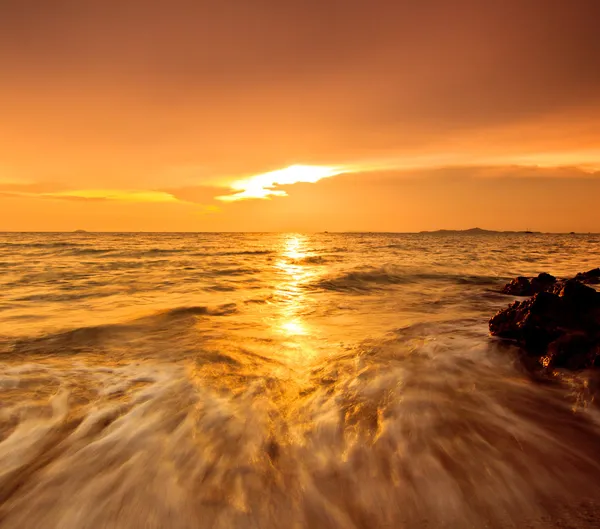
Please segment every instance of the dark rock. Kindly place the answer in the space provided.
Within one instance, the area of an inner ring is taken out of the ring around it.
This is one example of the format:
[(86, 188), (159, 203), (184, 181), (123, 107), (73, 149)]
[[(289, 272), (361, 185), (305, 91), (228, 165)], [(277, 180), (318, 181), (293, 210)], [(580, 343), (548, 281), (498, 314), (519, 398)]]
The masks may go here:
[(562, 309), (559, 296), (550, 293), (542, 292), (525, 301), (516, 301), (506, 309), (499, 311), (490, 321), (490, 334), (500, 337), (515, 340), (533, 349), (545, 349), (552, 341), (560, 336), (559, 325), (562, 314)]
[(536, 278), (532, 278), (531, 283), (532, 287), (536, 293), (539, 292), (546, 291), (550, 288), (557, 282), (557, 278), (547, 273), (541, 272)]
[(549, 344), (546, 357), (541, 360), (547, 367), (564, 368), (572, 370), (576, 370), (588, 367), (600, 367), (600, 349), (598, 343), (598, 337), (589, 336), (582, 332), (575, 332), (571, 334), (565, 334), (560, 337)]
[(578, 273), (575, 277), (575, 279), (583, 283), (596, 284), (600, 283), (600, 268), (596, 268), (586, 272)]
[[(538, 285), (544, 284), (552, 291), (543, 290), (536, 293), (532, 298), (522, 301), (517, 301), (499, 312), (490, 320), (489, 327), (492, 335), (519, 342), (527, 355), (537, 357), (541, 364), (549, 368), (561, 367), (574, 370), (600, 366), (600, 293), (576, 280), (558, 281), (554, 278), (542, 278), (538, 277)], [(523, 284), (522, 278), (527, 280), (532, 289), (533, 282), (521, 277), (510, 284)]]
[(502, 288), (502, 293), (511, 295), (520, 296), (529, 296), (534, 294), (533, 290), (529, 279), (525, 277), (517, 277), (509, 283)]
[(546, 273), (540, 273), (538, 276), (530, 279), (525, 277), (518, 277), (514, 279), (503, 288), (502, 292), (506, 294), (518, 296), (530, 296), (540, 292), (548, 291), (553, 288), (557, 281), (555, 277)]
[(594, 289), (583, 284), (576, 280), (572, 279), (567, 281), (563, 284), (559, 295), (569, 306), (568, 308), (573, 311), (581, 313), (585, 311), (600, 307), (600, 294)]

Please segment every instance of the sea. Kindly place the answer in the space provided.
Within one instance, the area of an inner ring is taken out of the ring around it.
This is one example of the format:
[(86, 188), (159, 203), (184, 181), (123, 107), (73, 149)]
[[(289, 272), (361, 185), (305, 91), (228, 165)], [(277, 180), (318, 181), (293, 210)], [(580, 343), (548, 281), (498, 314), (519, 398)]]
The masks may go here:
[(565, 277), (600, 265), (600, 234), (278, 233), (1, 233), (0, 238), (0, 529), (168, 529), (358, 529), (599, 527), (600, 523), (600, 409), (595, 398), (598, 381), (594, 372), (537, 374), (522, 368), (516, 346), (491, 338), (487, 327), (490, 317), (516, 299), (498, 292), (510, 278), (543, 272)]

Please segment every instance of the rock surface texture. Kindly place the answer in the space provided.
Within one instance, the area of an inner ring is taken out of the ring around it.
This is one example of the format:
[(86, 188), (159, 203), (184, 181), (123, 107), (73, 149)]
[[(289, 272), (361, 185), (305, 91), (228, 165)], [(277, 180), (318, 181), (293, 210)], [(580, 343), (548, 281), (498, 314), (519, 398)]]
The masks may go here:
[(511, 295), (533, 297), (522, 301), (516, 301), (492, 317), (489, 323), (490, 332), (494, 336), (514, 341), (521, 345), (527, 357), (536, 359), (545, 367), (578, 370), (600, 366), (600, 293), (585, 284), (600, 282), (600, 268), (579, 274), (572, 279), (560, 280), (548, 274), (541, 274), (534, 278), (519, 277), (513, 280), (503, 288), (502, 292)]

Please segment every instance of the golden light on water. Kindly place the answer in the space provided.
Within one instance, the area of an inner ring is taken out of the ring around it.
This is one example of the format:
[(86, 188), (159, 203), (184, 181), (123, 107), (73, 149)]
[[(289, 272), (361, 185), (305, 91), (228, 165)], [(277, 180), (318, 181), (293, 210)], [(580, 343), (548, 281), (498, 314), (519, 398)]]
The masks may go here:
[(307, 255), (304, 250), (299, 236), (290, 236), (286, 241), (284, 250), (282, 254), (289, 259), (298, 260), (306, 257)]
[(277, 186), (288, 185), (299, 183), (314, 183), (322, 179), (344, 173), (347, 170), (342, 167), (299, 165), (293, 165), (285, 168), (253, 176), (249, 178), (236, 181), (231, 184), (231, 188), (234, 194), (216, 197), (222, 201), (234, 201), (248, 199), (265, 199), (271, 196), (288, 196), (285, 191), (277, 188)]
[(276, 294), (283, 299), (279, 320), (275, 326), (280, 332), (289, 336), (300, 336), (308, 334), (309, 330), (305, 321), (302, 316), (302, 310), (306, 308), (307, 303), (304, 285), (314, 277), (314, 271), (301, 262), (307, 257), (305, 237), (298, 235), (289, 235), (283, 242), (281, 253), (281, 259), (277, 261), (276, 266), (281, 274), (281, 282), (277, 285)]
[(281, 324), (281, 330), (290, 335), (303, 335), (307, 334), (305, 326), (301, 320), (291, 320)]

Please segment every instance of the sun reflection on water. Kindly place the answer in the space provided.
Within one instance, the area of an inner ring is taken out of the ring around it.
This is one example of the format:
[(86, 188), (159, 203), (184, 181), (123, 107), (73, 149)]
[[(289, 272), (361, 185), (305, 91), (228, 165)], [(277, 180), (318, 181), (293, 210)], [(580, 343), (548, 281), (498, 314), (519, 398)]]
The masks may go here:
[(290, 320), (286, 322), (283, 322), (280, 327), (282, 331), (289, 335), (306, 335), (307, 331), (304, 324), (301, 320)]
[(284, 251), (283, 249), (282, 255), (291, 259), (298, 259), (303, 258), (307, 255), (304, 250), (304, 242), (298, 235), (294, 235), (288, 237), (285, 242)]
[(301, 261), (308, 256), (306, 248), (306, 237), (301, 235), (287, 235), (282, 244), (281, 257), (275, 264), (279, 271), (281, 279), (276, 287), (275, 294), (281, 301), (281, 309), (278, 320), (275, 326), (277, 332), (282, 333), (290, 337), (308, 335), (310, 330), (303, 317), (303, 313), (306, 309), (307, 300), (304, 288), (309, 281), (314, 278), (315, 272), (308, 266)]

